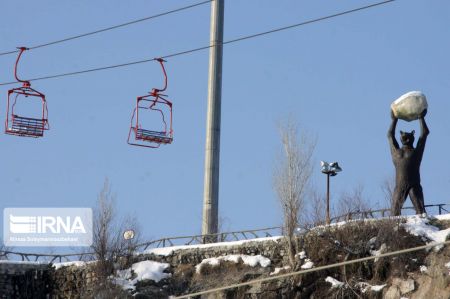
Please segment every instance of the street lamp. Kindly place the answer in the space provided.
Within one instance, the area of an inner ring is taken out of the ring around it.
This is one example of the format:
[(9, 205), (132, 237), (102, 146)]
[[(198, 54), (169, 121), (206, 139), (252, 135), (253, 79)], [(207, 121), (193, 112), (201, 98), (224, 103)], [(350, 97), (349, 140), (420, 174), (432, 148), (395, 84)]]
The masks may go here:
[(329, 225), (330, 223), (330, 211), (329, 207), (330, 197), (330, 176), (336, 176), (338, 172), (342, 171), (341, 167), (338, 164), (338, 162), (334, 162), (330, 163), (322, 161), (321, 162), (321, 172), (327, 175), (327, 199), (326, 220), (326, 224)]
[(124, 240), (126, 240), (128, 247), (128, 260), (131, 257), (132, 253), (132, 239), (134, 239), (135, 235), (135, 231), (131, 229), (124, 231), (123, 236)]

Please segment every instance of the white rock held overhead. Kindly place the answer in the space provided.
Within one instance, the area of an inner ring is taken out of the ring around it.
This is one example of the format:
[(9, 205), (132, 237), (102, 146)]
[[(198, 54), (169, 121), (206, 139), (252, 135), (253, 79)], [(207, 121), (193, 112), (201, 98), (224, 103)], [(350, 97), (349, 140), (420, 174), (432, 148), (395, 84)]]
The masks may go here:
[(412, 91), (403, 95), (396, 100), (391, 104), (391, 108), (395, 116), (400, 119), (407, 121), (417, 120), (423, 111), (428, 108), (428, 104), (425, 96), (422, 92), (418, 91)]

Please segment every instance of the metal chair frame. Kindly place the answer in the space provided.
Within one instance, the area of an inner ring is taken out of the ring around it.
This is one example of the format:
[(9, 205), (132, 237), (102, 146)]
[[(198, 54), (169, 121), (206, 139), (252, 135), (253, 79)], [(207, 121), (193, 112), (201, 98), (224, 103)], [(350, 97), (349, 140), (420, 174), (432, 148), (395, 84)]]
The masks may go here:
[[(20, 51), (15, 64), (14, 75), (17, 81), (23, 83), (22, 87), (14, 88), (8, 91), (7, 105), (5, 125), (5, 134), (27, 137), (35, 137), (33, 138), (43, 137), (44, 131), (49, 129), (47, 103), (44, 94), (32, 88), (29, 81), (19, 79), (17, 75), (17, 66), (22, 54), (28, 48), (20, 47)], [(20, 96), (30, 99), (37, 99), (41, 101), (42, 105), (42, 113), (40, 118), (27, 117), (16, 114), (15, 107)]]
[[(131, 124), (127, 140), (128, 144), (138, 146), (152, 148), (159, 148), (161, 144), (170, 144), (173, 140), (172, 117), (172, 102), (165, 98), (168, 96), (160, 93), (167, 89), (167, 76), (163, 62), (165, 61), (161, 58), (155, 59), (160, 63), (164, 76), (164, 87), (161, 89), (153, 88), (151, 92), (147, 95), (137, 97), (136, 106), (133, 111), (131, 119)], [(142, 127), (140, 120), (140, 116), (139, 112), (145, 109), (148, 109), (159, 112), (162, 118), (162, 121), (164, 125), (164, 130), (160, 131), (150, 130)], [(166, 120), (165, 110), (164, 112), (159, 105), (163, 105), (167, 106), (170, 119)]]

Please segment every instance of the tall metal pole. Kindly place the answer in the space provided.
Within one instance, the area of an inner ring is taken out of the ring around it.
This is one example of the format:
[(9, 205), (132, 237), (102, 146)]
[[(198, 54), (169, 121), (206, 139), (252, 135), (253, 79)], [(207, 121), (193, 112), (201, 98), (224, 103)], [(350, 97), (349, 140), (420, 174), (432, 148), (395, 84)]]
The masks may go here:
[(223, 37), (224, 11), (224, 0), (213, 0), (211, 4), (210, 44), (208, 94), (207, 122), (206, 131), (205, 162), (204, 191), (202, 234), (212, 234), (217, 233), (218, 227), (218, 206), (219, 184), (220, 141), (221, 105), (222, 71)]
[(327, 198), (326, 215), (326, 224), (329, 225), (330, 223), (330, 173), (327, 173)]

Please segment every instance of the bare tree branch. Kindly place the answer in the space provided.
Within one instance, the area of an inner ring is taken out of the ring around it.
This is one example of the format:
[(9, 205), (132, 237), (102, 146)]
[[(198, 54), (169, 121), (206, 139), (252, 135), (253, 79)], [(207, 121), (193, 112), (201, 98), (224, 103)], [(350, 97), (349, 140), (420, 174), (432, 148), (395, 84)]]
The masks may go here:
[(352, 214), (368, 211), (370, 209), (370, 205), (364, 196), (364, 187), (361, 185), (357, 185), (352, 191), (341, 194), (337, 209), (338, 211), (338, 215), (347, 215), (347, 218), (352, 218)]
[(395, 177), (396, 176), (392, 175), (388, 177), (387, 177), (382, 181), (381, 186), (380, 186), (383, 193), (384, 194), (385, 204), (388, 208), (392, 208), (393, 206), (393, 196), (395, 185)]
[(305, 218), (305, 223), (314, 226), (322, 225), (325, 223), (326, 215), (326, 196), (318, 191), (313, 189), (310, 193), (308, 205), (308, 212)]
[[(119, 262), (121, 258), (127, 257), (139, 242), (139, 228), (136, 218), (130, 216), (123, 218), (119, 217), (116, 212), (116, 198), (111, 192), (109, 181), (106, 179), (103, 187), (97, 198), (96, 208), (94, 208), (93, 223), (93, 241), (92, 248), (95, 254), (96, 264), (96, 274), (100, 280), (99, 285), (100, 293), (108, 284), (108, 278), (114, 271), (114, 266)], [(135, 232), (135, 237), (131, 240), (125, 240), (123, 236), (124, 231), (131, 229)]]
[(296, 252), (295, 245), (295, 232), (299, 224), (299, 214), (305, 205), (305, 197), (308, 190), (312, 171), (312, 158), (316, 142), (309, 135), (304, 133), (299, 136), (297, 126), (293, 121), (289, 120), (284, 124), (279, 126), (279, 130), (283, 148), (282, 154), (273, 172), (273, 185), (283, 212), (283, 231), (288, 245), (289, 261), (293, 270), (295, 266), (295, 256)]

